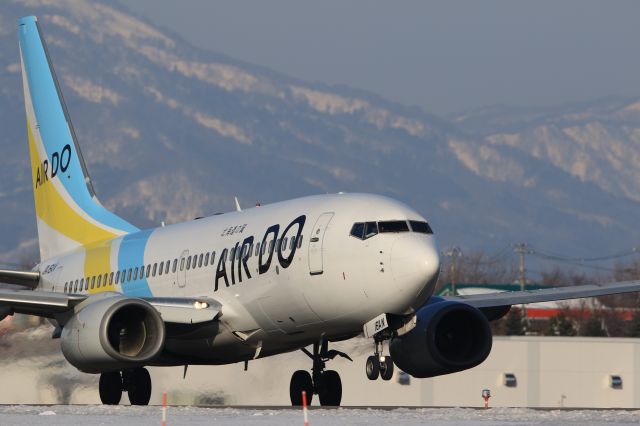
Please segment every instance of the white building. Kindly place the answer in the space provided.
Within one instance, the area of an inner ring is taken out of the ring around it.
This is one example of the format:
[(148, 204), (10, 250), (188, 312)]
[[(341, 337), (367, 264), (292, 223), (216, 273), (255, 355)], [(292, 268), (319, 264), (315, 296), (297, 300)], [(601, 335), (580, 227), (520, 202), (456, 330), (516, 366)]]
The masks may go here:
[[(343, 381), (343, 405), (364, 406), (483, 406), (481, 391), (486, 388), (491, 390), (490, 406), (531, 407), (613, 407), (640, 408), (640, 339), (617, 338), (552, 337), (523, 336), (519, 337), (495, 337), (492, 353), (482, 365), (468, 371), (430, 379), (411, 379), (408, 385), (399, 384), (399, 371), (390, 382), (370, 381), (365, 377), (365, 359), (374, 348), (370, 340), (359, 339), (331, 346), (348, 352), (354, 359), (353, 363), (341, 358), (329, 362), (328, 367), (339, 372)], [(150, 368), (154, 386), (151, 403), (160, 403), (162, 391), (167, 390), (170, 404), (221, 403), (232, 405), (289, 405), (289, 379), (294, 369), (310, 369), (311, 362), (301, 351), (249, 362), (249, 371), (243, 371), (243, 364), (223, 366), (190, 366), (185, 381), (182, 377), (184, 368)], [(12, 385), (0, 387), (0, 403), (99, 403), (97, 388), (98, 376), (82, 374), (65, 362), (56, 347), (59, 341), (50, 341), (50, 329), (15, 337), (12, 341), (22, 343), (4, 352), (3, 381)], [(505, 382), (506, 374), (513, 374), (510, 387)]]

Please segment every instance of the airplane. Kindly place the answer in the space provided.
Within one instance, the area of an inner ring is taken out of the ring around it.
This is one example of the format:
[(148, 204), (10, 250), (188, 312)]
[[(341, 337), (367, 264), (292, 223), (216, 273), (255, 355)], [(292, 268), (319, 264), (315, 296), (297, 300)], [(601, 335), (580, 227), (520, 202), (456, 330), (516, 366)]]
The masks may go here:
[(18, 312), (47, 318), (55, 327), (52, 337), (60, 340), (63, 357), (81, 372), (100, 374), (99, 393), (102, 404), (119, 404), (125, 391), (132, 405), (148, 405), (153, 384), (146, 366), (185, 366), (239, 363), (302, 349), (311, 361), (311, 369), (293, 372), (290, 383), (291, 405), (301, 405), (304, 390), (310, 402), (316, 394), (321, 405), (338, 406), (342, 399), (342, 381), (336, 371), (325, 368), (332, 359), (349, 355), (330, 348), (330, 344), (364, 334), (373, 346), (364, 369), (369, 380), (391, 380), (395, 367), (418, 378), (448, 374), (475, 367), (484, 361), (491, 351), (492, 337), (489, 322), (505, 316), (511, 305), (640, 291), (640, 281), (446, 298), (433, 296), (440, 269), (439, 254), (432, 228), (424, 217), (405, 204), (383, 196), (364, 194), (315, 195), (236, 211), (181, 223), (142, 230), (106, 209), (96, 197), (36, 16), (18, 19), (19, 43), (39, 247), (41, 261), (31, 270), (0, 270), (0, 281), (19, 288), (0, 288), (0, 319)]

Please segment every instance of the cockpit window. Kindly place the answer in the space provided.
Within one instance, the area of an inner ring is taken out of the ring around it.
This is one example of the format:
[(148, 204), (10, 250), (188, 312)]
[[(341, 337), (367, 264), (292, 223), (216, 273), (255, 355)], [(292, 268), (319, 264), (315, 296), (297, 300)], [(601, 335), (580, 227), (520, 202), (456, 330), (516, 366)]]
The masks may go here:
[(350, 235), (362, 240), (365, 240), (374, 236), (378, 234), (378, 227), (376, 222), (358, 222), (353, 225), (351, 230)]
[(378, 234), (378, 227), (376, 222), (366, 222), (365, 224), (364, 235), (364, 239), (367, 239), (372, 237)]
[(432, 228), (431, 228), (427, 222), (415, 221), (409, 221), (412, 231), (415, 232), (427, 234), (433, 234)]
[(354, 223), (351, 230), (350, 235), (360, 239), (363, 239), (364, 231), (364, 227), (365, 229), (364, 223)]
[(406, 221), (382, 221), (378, 223), (378, 229), (380, 233), (389, 233), (406, 232), (410, 231)]

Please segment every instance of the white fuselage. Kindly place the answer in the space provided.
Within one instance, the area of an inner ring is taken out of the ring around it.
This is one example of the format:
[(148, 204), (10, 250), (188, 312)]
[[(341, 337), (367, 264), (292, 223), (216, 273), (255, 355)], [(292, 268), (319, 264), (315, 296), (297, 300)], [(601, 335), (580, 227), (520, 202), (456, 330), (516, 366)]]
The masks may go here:
[[(356, 222), (424, 220), (418, 213), (401, 203), (385, 197), (363, 194), (339, 194), (307, 197), (214, 216), (124, 236), (42, 262), (38, 269), (44, 274), (41, 289), (82, 294), (112, 291), (140, 297), (207, 297), (220, 301), (222, 315), (218, 320), (186, 334), (178, 327), (168, 328), (165, 356), (158, 364), (215, 364), (236, 362), (293, 350), (317, 341), (321, 337), (331, 340), (353, 337), (362, 331), (363, 324), (382, 313), (411, 314), (433, 294), (439, 270), (439, 258), (433, 235), (415, 232), (382, 232), (370, 238), (360, 239), (349, 235)], [(143, 266), (145, 270), (144, 278), (133, 279), (135, 272), (127, 272)], [(107, 285), (98, 287), (92, 276), (107, 277)], [(231, 258), (231, 248), (238, 252), (244, 241), (245, 246), (240, 255)], [(276, 229), (281, 251), (272, 244)], [(80, 287), (80, 279), (90, 279), (90, 283)], [(125, 282), (115, 280), (118, 275), (125, 276)], [(298, 233), (302, 237), (291, 242)]]

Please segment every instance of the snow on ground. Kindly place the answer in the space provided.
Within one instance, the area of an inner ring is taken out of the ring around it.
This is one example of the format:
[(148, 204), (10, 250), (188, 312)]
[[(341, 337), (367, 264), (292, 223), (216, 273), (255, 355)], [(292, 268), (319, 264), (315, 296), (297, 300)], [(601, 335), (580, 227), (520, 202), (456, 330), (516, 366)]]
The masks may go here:
[[(341, 408), (337, 409), (311, 409), (309, 415), (310, 425), (350, 426), (369, 425), (462, 425), (466, 426), (477, 425), (539, 425), (552, 424), (590, 426), (601, 425), (637, 425), (640, 421), (640, 411), (620, 410), (540, 410), (517, 408), (474, 409), (456, 408), (381, 409), (359, 408)], [(9, 405), (0, 407), (0, 425), (27, 425), (66, 426), (75, 424), (90, 425), (159, 425), (161, 420), (161, 408), (157, 406), (142, 407), (120, 406), (111, 407), (101, 406), (31, 406)], [(224, 408), (168, 407), (167, 425), (290, 425), (303, 424), (302, 412), (296, 409), (250, 408)]]

